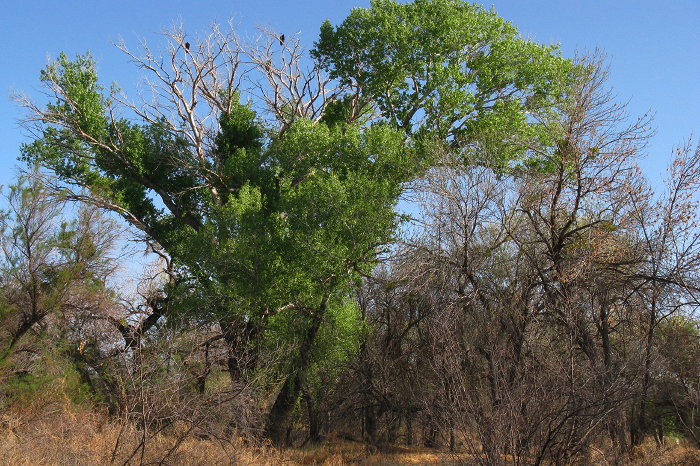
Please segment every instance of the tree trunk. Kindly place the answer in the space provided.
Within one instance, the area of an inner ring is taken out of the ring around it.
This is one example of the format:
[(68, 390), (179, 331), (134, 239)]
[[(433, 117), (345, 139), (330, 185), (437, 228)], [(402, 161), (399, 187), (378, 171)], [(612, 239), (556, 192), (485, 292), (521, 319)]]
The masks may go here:
[(255, 366), (257, 357), (256, 350), (254, 346), (255, 340), (259, 332), (259, 328), (250, 322), (222, 320), (219, 323), (223, 338), (227, 346), (227, 366), (232, 384), (235, 386), (245, 382), (248, 374)]
[(375, 408), (366, 404), (363, 410), (363, 441), (367, 441), (373, 445), (376, 441), (377, 419)]
[(649, 318), (649, 326), (647, 330), (644, 359), (644, 370), (636, 420), (633, 418), (632, 443), (635, 446), (641, 444), (644, 437), (648, 432), (647, 407), (648, 409), (648, 394), (651, 383), (651, 372), (652, 352), (654, 336), (654, 332), (656, 324), (656, 298), (652, 302)]
[(314, 401), (309, 393), (305, 392), (302, 397), (307, 409), (308, 425), (309, 435), (308, 442), (312, 444), (318, 443), (320, 440), (321, 421), (319, 412), (314, 405)]
[(414, 416), (412, 411), (407, 412), (405, 417), (406, 435), (406, 446), (413, 446), (413, 418)]
[(328, 297), (324, 297), (318, 313), (313, 320), (311, 325), (307, 330), (297, 356), (292, 365), (292, 372), (285, 381), (268, 416), (264, 434), (276, 445), (283, 445), (286, 441), (286, 433), (293, 410), (301, 392), (304, 379), (310, 363), (311, 350), (322, 321), (322, 317), (325, 313)]

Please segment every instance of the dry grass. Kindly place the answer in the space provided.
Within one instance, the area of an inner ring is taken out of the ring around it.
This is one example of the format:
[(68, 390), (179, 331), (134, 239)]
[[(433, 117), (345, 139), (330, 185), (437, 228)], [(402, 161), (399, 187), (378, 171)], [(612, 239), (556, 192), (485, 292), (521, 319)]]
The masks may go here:
[[(139, 440), (138, 433), (130, 428), (124, 433), (120, 424), (98, 414), (69, 412), (58, 407), (52, 412), (48, 410), (39, 416), (14, 413), (0, 413), (0, 464), (15, 465), (55, 465), (140, 464), (215, 465), (274, 465), (287, 464), (332, 466), (351, 464), (374, 465), (415, 464), (453, 464), (455, 457), (421, 448), (393, 448), (381, 451), (357, 442), (332, 440), (317, 446), (283, 452), (270, 448), (249, 446), (239, 441), (225, 442), (189, 437), (181, 443), (173, 454), (166, 454), (177, 441), (174, 435), (158, 436), (148, 443), (143, 459), (138, 454), (129, 459)], [(121, 439), (117, 454), (111, 457), (121, 431)]]
[[(450, 454), (432, 449), (416, 447), (390, 447), (379, 449), (361, 443), (344, 440), (332, 439), (317, 446), (289, 451), (289, 459), (292, 464), (309, 465), (336, 466), (351, 464), (364, 465), (393, 465), (416, 464), (424, 465), (477, 464), (474, 458), (467, 454)], [(634, 450), (630, 458), (617, 462), (612, 457), (608, 458), (599, 450), (590, 456), (586, 464), (600, 465), (627, 464), (637, 466), (700, 466), (700, 450), (681, 442), (670, 441), (665, 447), (658, 447), (652, 439)], [(508, 465), (508, 458), (503, 459)]]
[[(140, 440), (139, 431), (104, 415), (86, 411), (77, 411), (74, 405), (56, 400), (49, 403), (26, 405), (19, 411), (14, 408), (0, 414), (0, 464), (15, 465), (55, 465), (140, 464), (215, 465), (278, 465), (282, 464), (331, 466), (351, 464), (367, 465), (434, 464), (468, 464), (473, 462), (467, 454), (455, 455), (419, 447), (374, 447), (358, 442), (332, 437), (319, 445), (282, 451), (263, 446), (250, 446), (239, 440), (229, 441), (215, 440), (179, 435), (178, 429), (173, 429), (166, 434), (156, 436), (148, 442), (142, 458), (140, 452), (132, 456)], [(680, 442), (674, 442), (660, 449), (651, 441), (635, 449), (628, 463), (636, 465), (700, 465), (700, 451)], [(589, 458), (593, 464), (611, 464), (600, 451)], [(178, 445), (178, 438), (185, 438)]]
[(632, 454), (632, 464), (640, 466), (695, 466), (700, 465), (700, 451), (682, 440), (669, 439), (665, 446), (659, 447), (655, 442), (651, 440), (635, 448)]
[(468, 455), (462, 454), (451, 454), (432, 449), (417, 447), (392, 446), (376, 447), (363, 443), (332, 436), (321, 444), (301, 449), (294, 449), (289, 451), (289, 456), (292, 463), (302, 465), (318, 465), (331, 466), (351, 464), (368, 465), (389, 465), (412, 464), (428, 465), (435, 464), (464, 464), (470, 462)]
[(262, 465), (276, 465), (290, 462), (285, 456), (275, 449), (245, 445), (240, 441), (222, 441), (205, 439), (188, 436), (178, 443), (180, 437), (176, 432), (156, 436), (147, 443), (142, 458), (140, 450), (132, 456), (140, 441), (140, 434), (132, 427), (123, 425), (100, 414), (72, 411), (64, 406), (53, 404), (38, 410), (11, 411), (0, 414), (0, 464), (15, 465), (57, 465), (140, 464), (216, 465), (221, 464)]

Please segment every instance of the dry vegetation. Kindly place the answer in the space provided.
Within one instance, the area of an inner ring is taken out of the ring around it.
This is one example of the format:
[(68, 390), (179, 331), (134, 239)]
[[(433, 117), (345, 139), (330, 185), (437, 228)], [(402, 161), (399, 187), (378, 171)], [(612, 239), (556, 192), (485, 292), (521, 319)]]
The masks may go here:
[[(23, 466), (46, 465), (147, 464), (206, 465), (314, 465), (337, 466), (350, 464), (365, 465), (383, 465), (476, 464), (468, 453), (453, 453), (421, 447), (384, 446), (380, 447), (331, 436), (320, 444), (304, 448), (292, 448), (281, 451), (268, 446), (253, 446), (243, 440), (217, 441), (191, 437), (179, 443), (179, 436), (171, 434), (159, 435), (150, 442), (142, 458), (129, 458), (140, 442), (140, 433), (132, 427), (126, 427), (103, 413), (76, 410), (69, 402), (58, 400), (44, 406), (24, 407), (21, 411), (9, 410), (0, 414), (0, 464)], [(634, 448), (628, 465), (693, 466), (700, 463), (700, 452), (682, 440), (670, 439), (667, 446), (659, 447), (653, 440)], [(611, 464), (602, 450), (595, 450), (586, 464), (605, 465)], [(114, 449), (120, 436), (119, 448)]]
[(182, 440), (176, 435), (163, 434), (151, 439), (143, 455), (131, 456), (140, 444), (140, 433), (132, 427), (126, 427), (104, 415), (84, 412), (66, 412), (58, 408), (52, 413), (42, 413), (38, 418), (26, 413), (4, 413), (1, 420), (0, 445), (0, 463), (11, 465), (60, 465), (137, 464), (217, 464), (272, 465), (289, 463), (288, 456), (273, 449), (264, 447), (254, 448), (241, 442), (205, 440), (192, 437)]

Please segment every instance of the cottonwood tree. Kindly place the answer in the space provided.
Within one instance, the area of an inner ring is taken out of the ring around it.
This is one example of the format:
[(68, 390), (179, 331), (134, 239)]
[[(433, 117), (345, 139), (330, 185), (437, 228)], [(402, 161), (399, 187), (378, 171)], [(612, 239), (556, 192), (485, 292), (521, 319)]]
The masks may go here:
[[(395, 224), (393, 207), (403, 183), (416, 165), (400, 134), (383, 125), (366, 129), (330, 127), (302, 119), (291, 124), (281, 137), (267, 138), (253, 111), (238, 102), (224, 104), (230, 109), (218, 115), (218, 132), (207, 141), (211, 148), (192, 147), (181, 134), (158, 122), (139, 125), (111, 118), (110, 104), (99, 92), (91, 60), (84, 58), (72, 63), (62, 56), (43, 76), (59, 93), (60, 103), (50, 105), (41, 117), (56, 125), (45, 129), (44, 138), (25, 148), (25, 155), (50, 165), (65, 182), (93, 189), (88, 198), (77, 192), (73, 197), (116, 211), (160, 244), (178, 265), (182, 301), (197, 307), (198, 317), (217, 321), (230, 349), (229, 373), (237, 382), (256, 366), (257, 350), (265, 331), (271, 338), (283, 338), (298, 347), (290, 365), (290, 375), (282, 387), (269, 422), (270, 436), (277, 437), (296, 402), (313, 343), (326, 315), (343, 309), (349, 280), (373, 260), (377, 245), (387, 242)], [(165, 209), (157, 207), (148, 190), (158, 194)]]
[[(267, 341), (290, 347), (291, 355), (270, 411), (265, 433), (280, 443), (311, 366), (315, 342), (325, 326), (332, 326), (338, 313), (349, 312), (353, 279), (369, 272), (381, 247), (389, 241), (398, 222), (394, 208), (405, 182), (420, 174), (429, 156), (430, 141), (466, 148), (473, 133), (490, 134), (497, 127), (512, 127), (515, 135), (507, 143), (517, 149), (501, 153), (502, 162), (521, 152), (523, 135), (539, 132), (526, 113), (536, 107), (544, 112), (574, 69), (552, 49), (522, 40), (513, 27), (492, 13), (461, 2), (437, 0), (405, 5), (383, 1), (366, 10), (355, 9), (338, 29), (324, 25), (312, 60), (306, 61), (295, 37), (281, 43), (270, 31), (253, 44), (242, 43), (233, 32), (217, 27), (198, 41), (177, 30), (166, 34), (167, 46), (161, 57), (145, 45), (139, 54), (119, 45), (145, 73), (152, 93), (143, 102), (134, 102), (100, 85), (89, 54), (72, 60), (61, 54), (40, 76), (52, 100), (45, 107), (23, 99), (30, 112), (26, 122), (37, 138), (23, 147), (23, 157), (53, 171), (67, 196), (117, 213), (151, 239), (172, 261), (175, 277), (165, 291), (171, 308), (217, 324), (228, 347), (228, 370), (233, 383), (244, 381), (256, 368)], [(406, 37), (375, 28), (376, 18), (389, 19)], [(494, 147), (498, 138), (482, 138)]]
[(413, 136), (436, 138), (458, 153), (478, 147), (482, 160), (506, 166), (523, 153), (529, 140), (549, 136), (542, 126), (527, 116), (534, 111), (543, 112), (552, 108), (579, 70), (570, 61), (560, 57), (556, 47), (542, 45), (522, 38), (515, 26), (479, 5), (456, 0), (420, 0), (404, 4), (389, 0), (373, 0), (370, 8), (355, 8), (340, 25), (323, 24), (312, 54), (344, 87), (332, 109), (352, 121), (367, 115), (378, 117)]

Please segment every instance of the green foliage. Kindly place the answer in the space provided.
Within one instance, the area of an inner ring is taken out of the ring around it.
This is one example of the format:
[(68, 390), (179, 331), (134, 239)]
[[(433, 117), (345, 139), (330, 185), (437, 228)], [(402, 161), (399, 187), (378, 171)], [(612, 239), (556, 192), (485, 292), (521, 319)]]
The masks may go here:
[(27, 372), (22, 372), (11, 377), (0, 386), (0, 391), (3, 395), (4, 400), (3, 405), (8, 406), (13, 404), (20, 405), (24, 405), (29, 403), (36, 398), (39, 392), (48, 390), (50, 383), (53, 379), (45, 375), (38, 376)]
[(41, 72), (41, 81), (48, 84), (57, 86), (65, 90), (66, 99), (48, 107), (58, 116), (68, 117), (73, 122), (78, 123), (78, 129), (89, 135), (101, 136), (106, 129), (107, 120), (103, 112), (106, 100), (102, 95), (103, 88), (98, 84), (94, 71), (95, 62), (89, 53), (74, 60), (69, 60), (64, 53), (60, 53), (58, 59)]
[(327, 320), (321, 328), (314, 349), (315, 357), (308, 381), (311, 388), (324, 389), (320, 385), (322, 378), (332, 378), (342, 372), (344, 363), (357, 354), (362, 334), (365, 329), (361, 316), (361, 312), (354, 301), (348, 299), (329, 312)]
[[(248, 322), (263, 331), (280, 308), (285, 316), (276, 316), (277, 322), (288, 322), (286, 331), (267, 333), (294, 342), (306, 331), (304, 313), (318, 309), (325, 299), (332, 310), (343, 308), (350, 284), (359, 274), (370, 272), (380, 247), (390, 241), (398, 220), (393, 209), (404, 184), (423, 169), (419, 153), (404, 141), (403, 133), (383, 124), (370, 126), (316, 123), (299, 118), (279, 136), (263, 126), (249, 106), (232, 101), (229, 111), (221, 114), (211, 149), (203, 160), (194, 146), (162, 122), (138, 124), (123, 120), (108, 122), (108, 98), (100, 96), (94, 65), (88, 55), (69, 63), (63, 55), (41, 75), (61, 89), (49, 110), (60, 113), (57, 124), (45, 127), (43, 137), (23, 147), (24, 159), (48, 167), (66, 182), (89, 188), (95, 197), (106, 200), (167, 250), (182, 279), (169, 287), (170, 309), (198, 320), (220, 322)], [(66, 230), (59, 235), (60, 243), (71, 244), (75, 238)], [(91, 254), (92, 244), (81, 241), (79, 254)], [(159, 197), (165, 208), (156, 207), (154, 195)]]
[(335, 79), (359, 87), (365, 101), (377, 106), (385, 119), (393, 125), (410, 133), (446, 140), (455, 148), (473, 146), (479, 141), (479, 148), (501, 165), (524, 152), (525, 142), (535, 136), (544, 137), (547, 133), (528, 115), (552, 108), (576, 72), (571, 62), (562, 58), (556, 47), (542, 45), (523, 39), (513, 25), (499, 17), (495, 11), (459, 0), (417, 0), (408, 4), (390, 0), (374, 0), (369, 8), (356, 8), (340, 25), (333, 27), (328, 21), (323, 24), (313, 54)]
[[(531, 112), (550, 112), (575, 68), (561, 57), (556, 49), (523, 40), (512, 25), (482, 7), (454, 0), (419, 0), (409, 4), (378, 0), (368, 9), (355, 9), (338, 28), (325, 23), (312, 55), (342, 84), (352, 84), (359, 94), (346, 93), (327, 105), (320, 121), (287, 117), (282, 130), (265, 124), (239, 95), (224, 88), (202, 96), (217, 116), (192, 123), (201, 116), (194, 111), (177, 121), (147, 117), (135, 120), (115, 117), (114, 101), (100, 85), (90, 54), (69, 61), (63, 54), (40, 75), (56, 99), (45, 109), (41, 137), (22, 147), (22, 158), (52, 170), (60, 181), (89, 191), (92, 201), (118, 213), (160, 245), (171, 258), (178, 279), (166, 286), (169, 320), (192, 320), (231, 329), (249, 347), (299, 347), (299, 364), (308, 365), (301, 348), (312, 348), (313, 373), (326, 372), (345, 358), (356, 345), (361, 324), (349, 297), (356, 279), (372, 270), (383, 247), (391, 241), (400, 219), (394, 210), (405, 183), (423, 174), (435, 152), (449, 146), (465, 158), (475, 146), (493, 164), (505, 168), (534, 139), (545, 136)], [(79, 242), (66, 230), (57, 239), (75, 254), (92, 255), (95, 244)], [(177, 80), (167, 104), (181, 100)], [(214, 105), (208, 100), (218, 95), (221, 101)]]
[(4, 377), (0, 387), (0, 405), (25, 407), (34, 404), (69, 401), (76, 407), (85, 406), (92, 407), (98, 399), (89, 384), (85, 380), (74, 360), (57, 349), (48, 339), (44, 339), (45, 347), (41, 355), (32, 365), (31, 370), (17, 370), (12, 361), (6, 361), (0, 371), (11, 375)]
[(86, 367), (77, 367), (75, 361), (71, 364), (67, 364), (62, 375), (61, 381), (65, 395), (75, 406), (91, 406), (100, 401), (100, 397), (95, 393), (93, 389), (85, 378), (87, 376)]
[(265, 153), (265, 164), (255, 164), (240, 189), (230, 189), (226, 204), (211, 204), (209, 215), (200, 231), (183, 238), (180, 260), (200, 275), (215, 278), (209, 285), (235, 306), (220, 309), (226, 316), (235, 310), (248, 314), (251, 309), (272, 310), (291, 302), (300, 307), (316, 308), (321, 298), (337, 287), (331, 277), (346, 277), (339, 280), (342, 284), (355, 273), (370, 270), (376, 247), (387, 242), (396, 224), (393, 208), (404, 180), (408, 179), (415, 167), (411, 151), (404, 146), (400, 134), (382, 125), (361, 131), (357, 128), (334, 128), (299, 120), (286, 131), (284, 137), (273, 141)]

